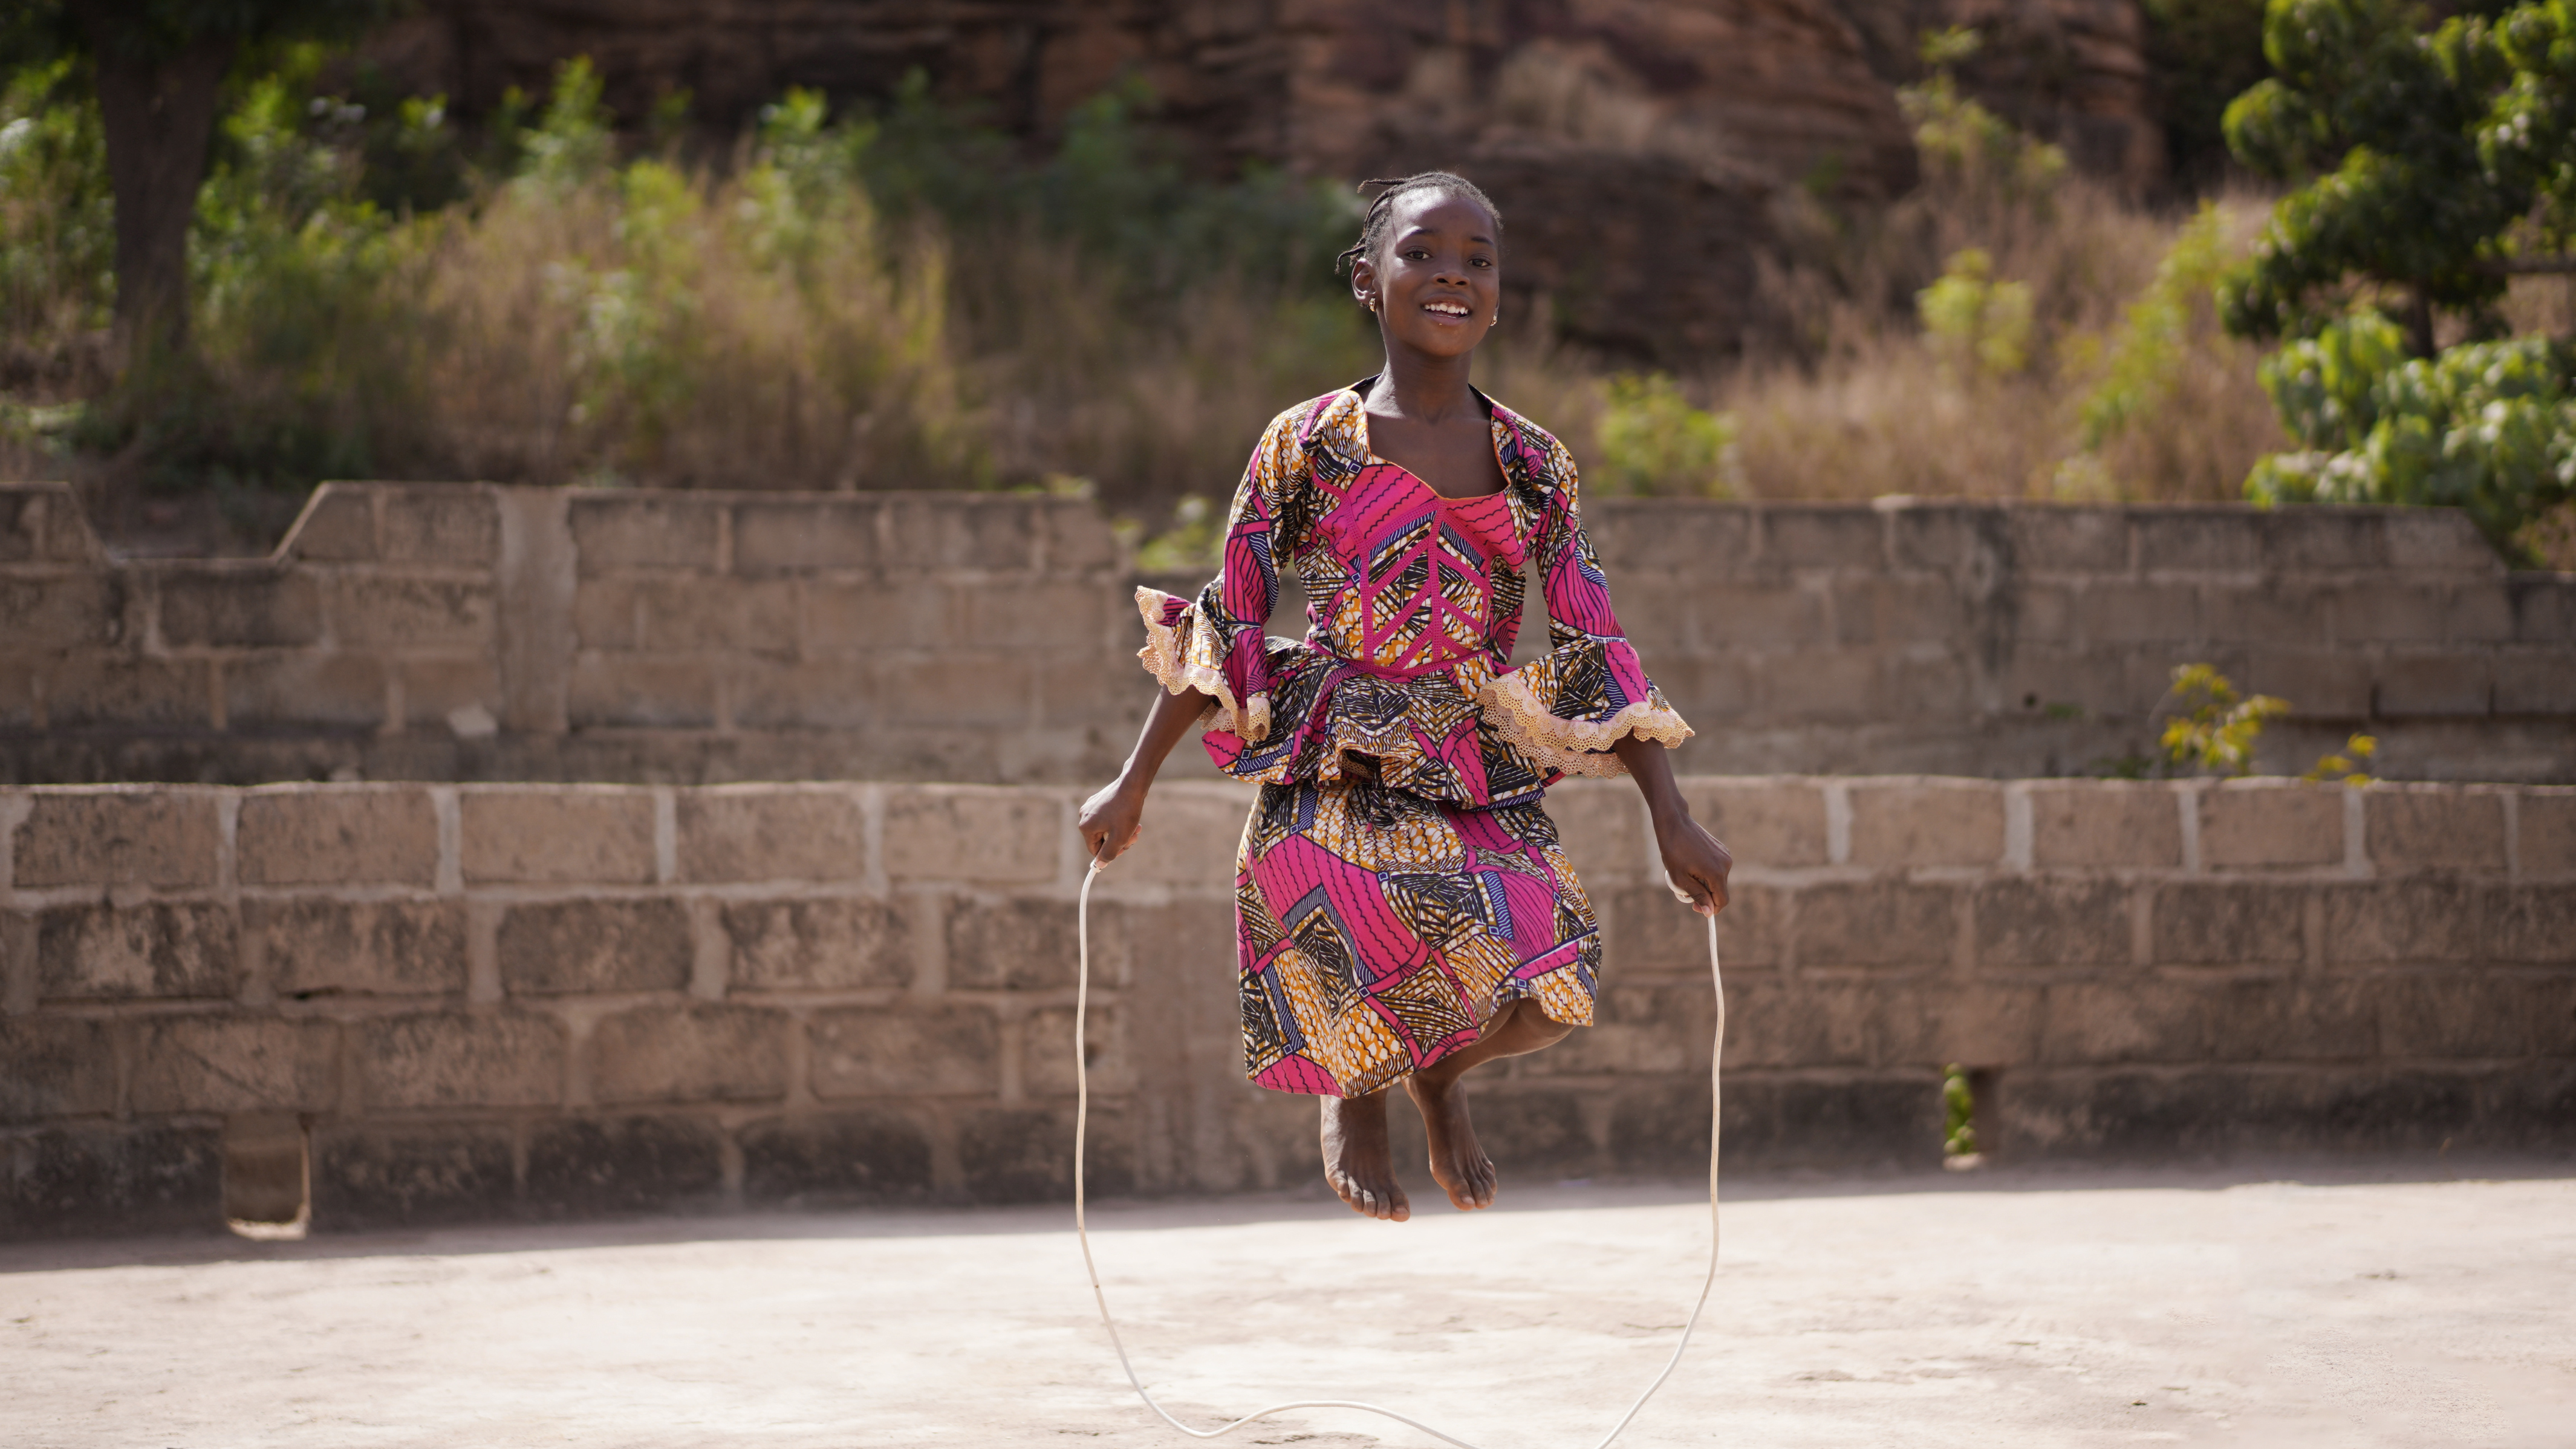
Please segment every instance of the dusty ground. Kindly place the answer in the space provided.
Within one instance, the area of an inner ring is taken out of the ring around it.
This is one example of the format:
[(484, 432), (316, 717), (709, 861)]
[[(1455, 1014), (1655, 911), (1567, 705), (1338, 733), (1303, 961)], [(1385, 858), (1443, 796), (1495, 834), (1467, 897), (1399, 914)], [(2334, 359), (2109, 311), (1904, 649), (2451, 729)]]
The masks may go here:
[[(1094, 1318), (1061, 1209), (875, 1213), (481, 1230), (284, 1244), (191, 1240), (0, 1248), (0, 1439), (13, 1446), (741, 1446), (1181, 1444), (1128, 1394)], [(1681, 1371), (1622, 1443), (1752, 1446), (2230, 1444), (2565, 1446), (2576, 1434), (2576, 1175), (2530, 1175), (2484, 1180), (2376, 1180), (2360, 1170), (2287, 1181), (2181, 1174), (1745, 1184), (1730, 1200), (1719, 1294)], [(1519, 1188), (1504, 1211), (1376, 1226), (1307, 1200), (1121, 1206), (1096, 1214), (1102, 1268), (1147, 1380), (1188, 1420), (1314, 1393), (1385, 1401), (1493, 1449), (1589, 1445), (1660, 1363), (1699, 1279), (1707, 1217), (1688, 1189)], [(1329, 1446), (1432, 1442), (1352, 1414), (1313, 1410), (1228, 1440)]]

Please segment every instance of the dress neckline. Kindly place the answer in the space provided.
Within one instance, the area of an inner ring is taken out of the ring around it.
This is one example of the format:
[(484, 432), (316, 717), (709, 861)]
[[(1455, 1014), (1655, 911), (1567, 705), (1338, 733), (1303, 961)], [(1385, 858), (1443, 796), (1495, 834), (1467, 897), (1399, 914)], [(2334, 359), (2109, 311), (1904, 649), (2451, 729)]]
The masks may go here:
[(1361, 444), (1368, 464), (1393, 468), (1443, 504), (1470, 504), (1502, 497), (1510, 490), (1510, 474), (1503, 460), (1501, 445), (1493, 431), (1501, 422), (1496, 415), (1499, 409), (1490, 397), (1470, 385), (1470, 394), (1483, 409), (1488, 427), (1488, 441), (1493, 453), (1498, 475), (1504, 478), (1504, 484), (1491, 492), (1461, 497), (1444, 494), (1409, 468), (1379, 455), (1374, 450), (1371, 425), (1365, 407), (1368, 391), (1381, 375), (1374, 374), (1343, 389), (1352, 395), (1357, 404)]

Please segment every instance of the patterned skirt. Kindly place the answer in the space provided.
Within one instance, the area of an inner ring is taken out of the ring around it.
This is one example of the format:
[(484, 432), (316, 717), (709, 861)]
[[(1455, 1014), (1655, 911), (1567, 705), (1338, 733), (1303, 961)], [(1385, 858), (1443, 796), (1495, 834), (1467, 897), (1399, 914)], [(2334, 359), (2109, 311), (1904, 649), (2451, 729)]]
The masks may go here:
[(1514, 999), (1531, 998), (1555, 1022), (1590, 1025), (1601, 947), (1595, 914), (1542, 807), (1535, 802), (1473, 810), (1435, 801), (1365, 780), (1265, 784), (1247, 825), (1236, 864), (1241, 1008), (1248, 1076), (1261, 1086), (1289, 1092), (1346, 1096), (1370, 1093), (1475, 1041), (1496, 1012)]

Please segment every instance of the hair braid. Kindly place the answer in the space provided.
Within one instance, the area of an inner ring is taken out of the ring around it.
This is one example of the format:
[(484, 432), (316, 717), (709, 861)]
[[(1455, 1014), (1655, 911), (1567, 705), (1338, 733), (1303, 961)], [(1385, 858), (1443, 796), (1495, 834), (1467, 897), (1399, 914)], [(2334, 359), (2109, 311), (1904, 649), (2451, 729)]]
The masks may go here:
[(1467, 178), (1445, 171), (1429, 171), (1398, 178), (1379, 178), (1362, 181), (1356, 189), (1380, 188), (1365, 211), (1359, 240), (1336, 256), (1336, 271), (1349, 272), (1358, 260), (1372, 258), (1376, 250), (1385, 242), (1396, 197), (1419, 191), (1431, 191), (1464, 197), (1484, 208), (1492, 219), (1499, 245), (1503, 223), (1498, 209), (1486, 194)]

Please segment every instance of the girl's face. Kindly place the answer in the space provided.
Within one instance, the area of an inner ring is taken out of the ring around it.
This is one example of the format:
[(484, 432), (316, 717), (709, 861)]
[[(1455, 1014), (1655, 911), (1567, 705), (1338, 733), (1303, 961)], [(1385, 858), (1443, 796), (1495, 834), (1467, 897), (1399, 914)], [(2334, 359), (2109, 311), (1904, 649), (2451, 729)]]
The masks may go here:
[(1471, 351), (1484, 337), (1496, 318), (1499, 298), (1499, 228), (1484, 208), (1466, 197), (1428, 190), (1400, 197), (1393, 205), (1387, 238), (1373, 257), (1357, 261), (1353, 271), (1354, 292), (1364, 305), (1374, 297), (1380, 325), (1390, 350), (1400, 346), (1437, 357), (1453, 358)]

